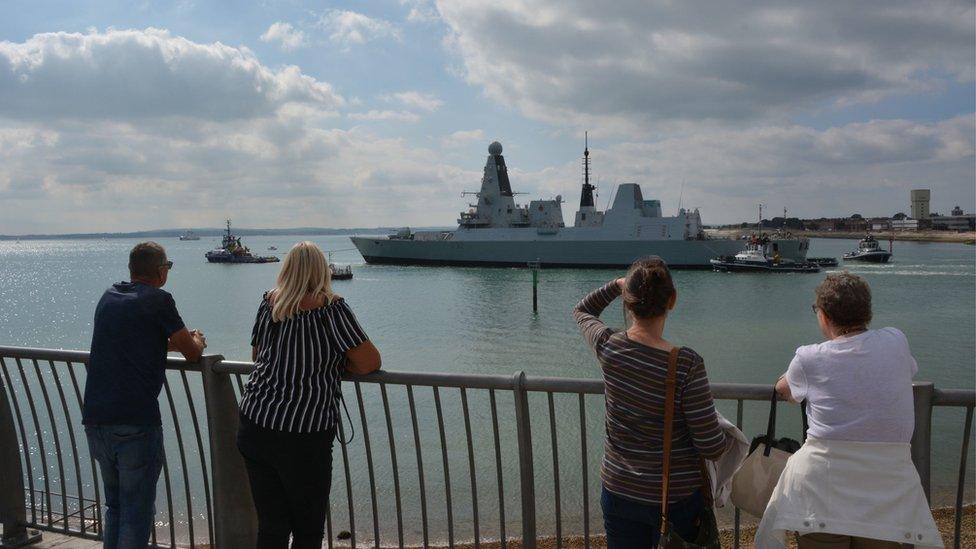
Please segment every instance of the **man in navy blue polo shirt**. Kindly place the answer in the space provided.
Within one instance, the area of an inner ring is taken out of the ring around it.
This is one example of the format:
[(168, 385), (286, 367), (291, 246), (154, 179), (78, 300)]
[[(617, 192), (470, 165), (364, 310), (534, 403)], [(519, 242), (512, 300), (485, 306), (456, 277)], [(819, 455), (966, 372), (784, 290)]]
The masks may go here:
[(173, 262), (169, 261), (162, 246), (153, 242), (136, 244), (129, 256), (130, 281), (117, 283), (105, 291), (96, 308), (93, 333), (83, 409), (83, 421), (91, 453), (98, 462), (102, 474), (106, 504), (103, 532), (105, 549), (143, 549), (147, 547), (154, 516), (155, 492), (164, 457), (158, 397), (164, 381), (167, 351), (179, 351), (190, 361), (199, 360), (206, 345), (203, 333), (186, 329), (170, 293), (160, 289), (166, 282)]

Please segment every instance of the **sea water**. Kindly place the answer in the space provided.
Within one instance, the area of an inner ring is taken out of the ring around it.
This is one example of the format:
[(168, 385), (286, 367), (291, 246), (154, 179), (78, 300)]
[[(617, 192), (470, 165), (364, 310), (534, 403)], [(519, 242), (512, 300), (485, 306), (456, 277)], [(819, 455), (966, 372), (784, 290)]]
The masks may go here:
[[(344, 297), (383, 356), (385, 370), (420, 371), (599, 378), (595, 358), (582, 341), (570, 311), (584, 294), (625, 273), (621, 270), (551, 269), (540, 272), (538, 314), (532, 313), (532, 274), (524, 269), (382, 266), (366, 265), (345, 236), (256, 236), (243, 238), (256, 254), (284, 256), (294, 242), (307, 238), (332, 253), (333, 263), (353, 265), (354, 280), (333, 282), (334, 292)], [(797, 346), (822, 340), (810, 305), (823, 274), (736, 274), (701, 271), (675, 271), (678, 302), (667, 324), (666, 338), (701, 353), (711, 382), (773, 383), (785, 369)], [(917, 379), (931, 381), (941, 388), (976, 387), (976, 258), (973, 247), (960, 244), (896, 242), (891, 264), (842, 263), (826, 272), (846, 269), (864, 277), (873, 289), (874, 327), (895, 326), (906, 333), (920, 368)], [(0, 345), (77, 349), (89, 348), (94, 307), (105, 287), (127, 278), (127, 254), (136, 239), (0, 241)], [(453, 534), (459, 539), (474, 536), (469, 459), (474, 460), (480, 535), (497, 538), (501, 530), (489, 397), (486, 391), (467, 391), (475, 456), (468, 457), (459, 391), (414, 389), (430, 540), (447, 538), (446, 480), (451, 482)], [(232, 265), (206, 263), (203, 252), (220, 244), (216, 238), (205, 237), (198, 241), (159, 240), (175, 264), (165, 289), (172, 293), (188, 327), (205, 331), (209, 352), (240, 360), (250, 359), (250, 332), (262, 292), (273, 287), (281, 263)], [(377, 386), (360, 386), (370, 436), (379, 531), (384, 544), (397, 540), (396, 504), (390, 489), (396, 479), (400, 485), (404, 535), (408, 542), (422, 540), (423, 524), (416, 452), (406, 392), (402, 387), (387, 387), (400, 475), (394, 479), (382, 400)], [(591, 531), (600, 531), (598, 466), (602, 452), (602, 399), (586, 399), (587, 484), (582, 486), (579, 402), (575, 395), (556, 395), (552, 408), (557, 431), (563, 533), (582, 533), (583, 497), (587, 497)], [(954, 495), (964, 414), (961, 410), (936, 410), (933, 426), (933, 504), (950, 504)], [(539, 533), (553, 534), (555, 495), (547, 397), (540, 394), (531, 397)], [(355, 387), (344, 387), (358, 438), (347, 450), (358, 538), (373, 538), (372, 498)], [(497, 393), (507, 535), (519, 535), (518, 471), (511, 394)], [(336, 444), (331, 520), (335, 531), (349, 528), (348, 503), (341, 448)], [(206, 528), (199, 462), (190, 455), (192, 515), (198, 539)], [(744, 430), (749, 438), (764, 431), (768, 403), (747, 403)], [(856, 247), (856, 240), (813, 240), (810, 256), (838, 256)], [(798, 414), (782, 413), (781, 435), (798, 436)], [(602, 315), (612, 327), (624, 324), (619, 302)], [(166, 423), (168, 459), (178, 460), (172, 424)], [(172, 493), (176, 503), (186, 500), (181, 478), (174, 471)], [(441, 448), (436, 400), (440, 400), (447, 448)], [(186, 538), (189, 516), (176, 517), (178, 536)], [(192, 428), (182, 419), (184, 444), (191, 447)], [(734, 403), (722, 402), (719, 411), (734, 420)], [(186, 399), (174, 398), (179, 417), (186, 415)], [(972, 486), (974, 460), (970, 457), (967, 485)], [(445, 476), (442, 451), (448, 454), (449, 471)], [(190, 378), (192, 392), (199, 392), (197, 379)]]

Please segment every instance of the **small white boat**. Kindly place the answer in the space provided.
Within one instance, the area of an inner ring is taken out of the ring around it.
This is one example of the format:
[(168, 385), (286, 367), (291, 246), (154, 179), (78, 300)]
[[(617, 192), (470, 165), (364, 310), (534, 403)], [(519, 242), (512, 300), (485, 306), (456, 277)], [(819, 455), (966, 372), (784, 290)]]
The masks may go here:
[(190, 230), (188, 230), (179, 236), (179, 240), (184, 241), (193, 241), (200, 240), (200, 237)]

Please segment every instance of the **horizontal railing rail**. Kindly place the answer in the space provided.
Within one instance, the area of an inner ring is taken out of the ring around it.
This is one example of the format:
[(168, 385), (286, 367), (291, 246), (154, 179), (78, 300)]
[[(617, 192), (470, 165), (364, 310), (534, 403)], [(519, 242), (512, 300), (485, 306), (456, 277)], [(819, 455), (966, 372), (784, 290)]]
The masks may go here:
[[(566, 536), (582, 536), (585, 548), (599, 525), (596, 471), (602, 452), (602, 380), (490, 374), (380, 371), (364, 376), (344, 375), (344, 391), (352, 415), (339, 424), (340, 437), (355, 440), (336, 449), (338, 465), (325, 527), (329, 546), (434, 545), (499, 540), (504, 548), (516, 528), (525, 547), (534, 547), (538, 538), (551, 537), (560, 549)], [(80, 419), (88, 352), (0, 346), (0, 515), (5, 541), (29, 536), (29, 529), (52, 530), (94, 540), (102, 537), (103, 498), (97, 465), (88, 452)], [(195, 546), (236, 547), (253, 545), (257, 525), (246, 473), (236, 446), (237, 402), (254, 364), (208, 356), (196, 363), (170, 357), (160, 402), (167, 448), (152, 543), (164, 547)], [(954, 545), (958, 548), (976, 390), (936, 389), (930, 382), (915, 383), (916, 428), (911, 451), (927, 494), (931, 491), (932, 420), (934, 407), (961, 407), (965, 412), (954, 498)], [(743, 427), (747, 401), (769, 401), (771, 385), (713, 383), (712, 392), (720, 407), (734, 406), (735, 424)], [(738, 541), (742, 521), (737, 510), (730, 518)]]

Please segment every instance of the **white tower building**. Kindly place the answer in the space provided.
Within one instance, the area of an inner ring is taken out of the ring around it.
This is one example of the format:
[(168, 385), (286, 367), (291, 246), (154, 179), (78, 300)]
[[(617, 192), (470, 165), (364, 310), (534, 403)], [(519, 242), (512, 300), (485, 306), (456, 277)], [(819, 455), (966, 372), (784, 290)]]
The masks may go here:
[(927, 220), (930, 216), (930, 201), (931, 191), (928, 189), (913, 189), (910, 194), (911, 200), (911, 217), (920, 220)]

